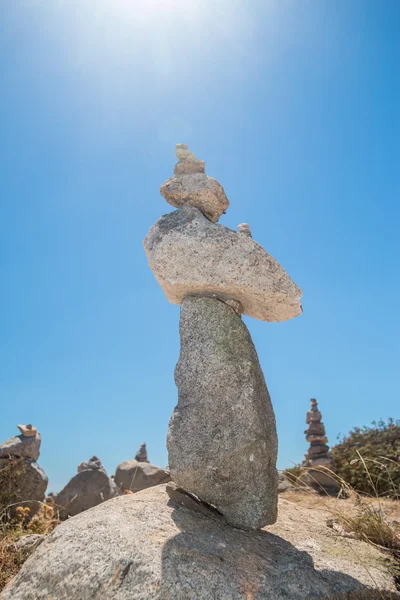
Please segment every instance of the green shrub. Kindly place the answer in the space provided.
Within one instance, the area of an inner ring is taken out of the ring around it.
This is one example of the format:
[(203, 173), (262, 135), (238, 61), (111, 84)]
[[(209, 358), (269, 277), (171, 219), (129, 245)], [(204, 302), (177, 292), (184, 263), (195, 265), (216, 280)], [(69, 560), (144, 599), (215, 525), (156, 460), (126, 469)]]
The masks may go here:
[(300, 465), (296, 465), (283, 471), (284, 476), (292, 483), (296, 483), (303, 472), (303, 469)]
[(400, 499), (400, 422), (390, 419), (386, 421), (373, 422), (371, 427), (354, 428), (350, 433), (342, 437), (339, 442), (332, 450), (337, 475), (358, 492), (374, 496), (387, 496)]

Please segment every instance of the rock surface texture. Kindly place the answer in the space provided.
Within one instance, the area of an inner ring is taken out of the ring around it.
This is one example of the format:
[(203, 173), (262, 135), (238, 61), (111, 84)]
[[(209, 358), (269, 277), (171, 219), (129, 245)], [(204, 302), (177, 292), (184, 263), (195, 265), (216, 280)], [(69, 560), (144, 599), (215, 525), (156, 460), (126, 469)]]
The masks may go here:
[[(30, 517), (37, 513), (45, 497), (45, 493), (48, 483), (48, 478), (44, 471), (40, 467), (37, 462), (26, 458), (0, 458), (0, 511), (9, 505), (13, 505), (8, 512), (10, 516), (14, 516), (16, 506), (20, 505), (30, 508)], [(4, 504), (7, 506), (3, 506), (2, 498), (4, 491)]]
[(249, 236), (212, 223), (197, 208), (186, 207), (161, 217), (150, 230), (144, 242), (145, 249), (150, 267), (169, 301), (175, 304), (181, 304), (186, 295), (207, 294), (216, 295), (223, 299), (234, 299), (241, 302), (243, 314), (265, 321), (277, 322), (293, 318), (301, 314), (301, 291), (284, 270), (266, 251)]
[(40, 453), (41, 437), (36, 428), (30, 425), (18, 425), (21, 435), (10, 438), (0, 445), (0, 510), (12, 505), (7, 511), (10, 516), (14, 516), (16, 507), (19, 503), (30, 509), (30, 516), (34, 515), (40, 508), (40, 504), (44, 499), (48, 481), (46, 474), (37, 463)]
[(167, 482), (170, 480), (170, 474), (161, 468), (150, 464), (147, 462), (140, 462), (136, 460), (129, 460), (120, 464), (117, 468), (115, 475), (115, 482), (122, 491), (130, 491), (135, 492)]
[(36, 432), (35, 436), (26, 436), (22, 435), (11, 437), (0, 445), (0, 459), (9, 456), (22, 457), (37, 461), (39, 457), (40, 453), (41, 438), (40, 433)]
[[(78, 472), (56, 497), (57, 510), (61, 519), (65, 519), (69, 517), (74, 516), (103, 502), (122, 494), (113, 479), (110, 478), (103, 467), (94, 466), (95, 461), (92, 461), (92, 465), (88, 468), (82, 470), (82, 462), (78, 468)], [(92, 457), (99, 461), (97, 457)]]
[(186, 205), (193, 206), (201, 210), (204, 215), (213, 222), (218, 221), (219, 217), (225, 212), (229, 205), (224, 189), (216, 180), (207, 176), (204, 172), (204, 162), (199, 160), (188, 148), (185, 144), (178, 144), (176, 148), (176, 156), (180, 159), (174, 170), (175, 176), (167, 180), (160, 188), (160, 192), (169, 204), (175, 207), (180, 208)]
[(378, 550), (358, 541), (339, 538), (327, 527), (319, 511), (306, 510), (293, 503), (281, 499), (280, 521), (269, 531), (245, 532), (228, 526), (221, 518), (199, 513), (169, 499), (163, 486), (116, 498), (61, 524), (37, 549), (23, 566), (20, 572), (2, 593), (1, 600), (315, 600), (345, 599), (350, 600), (367, 600), (388, 598), (379, 592), (375, 597), (373, 587), (392, 591), (395, 599), (394, 586)]
[(178, 388), (178, 404), (171, 417), (167, 439), (169, 467), (173, 481), (180, 487), (220, 510), (231, 524), (246, 528), (259, 528), (276, 521), (277, 491), (277, 472), (275, 467), (277, 454), (277, 439), (274, 413), (256, 351), (246, 326), (233, 309), (220, 300), (207, 297), (186, 297), (182, 303), (180, 326), (181, 348), (179, 360), (175, 372), (175, 381)]

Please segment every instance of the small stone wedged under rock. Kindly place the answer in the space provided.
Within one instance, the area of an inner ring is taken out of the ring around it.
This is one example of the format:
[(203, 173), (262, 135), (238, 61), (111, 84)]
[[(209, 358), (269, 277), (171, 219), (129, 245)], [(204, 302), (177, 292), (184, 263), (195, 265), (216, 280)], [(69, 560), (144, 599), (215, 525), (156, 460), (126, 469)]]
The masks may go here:
[(232, 308), (221, 301), (213, 298), (187, 296), (182, 303), (180, 324), (181, 350), (174, 377), (178, 388), (178, 404), (171, 417), (167, 439), (169, 469), (173, 480), (178, 486), (217, 508), (232, 525), (253, 529), (275, 522), (277, 501), (277, 473), (276, 469), (277, 443), (275, 419), (268, 391), (252, 340), (245, 324)]
[(249, 236), (220, 225), (213, 224), (196, 208), (187, 206), (160, 218), (150, 230), (144, 241), (144, 245), (150, 267), (169, 301), (175, 304), (181, 304), (185, 296), (199, 294), (217, 295), (222, 299), (233, 299), (240, 302), (244, 314), (264, 321), (277, 322), (294, 318), (302, 313), (301, 302), (302, 292), (276, 260)]
[(327, 528), (322, 517), (293, 503), (281, 499), (280, 519), (271, 531), (246, 532), (234, 528), (200, 508), (202, 514), (170, 499), (162, 485), (135, 494), (118, 497), (64, 522), (40, 545), (0, 596), (1, 600), (268, 600), (335, 600), (340, 597), (347, 600), (382, 600), (390, 597), (371, 588), (381, 588), (393, 593), (393, 600), (397, 597), (392, 579), (378, 550), (362, 542), (340, 538)]

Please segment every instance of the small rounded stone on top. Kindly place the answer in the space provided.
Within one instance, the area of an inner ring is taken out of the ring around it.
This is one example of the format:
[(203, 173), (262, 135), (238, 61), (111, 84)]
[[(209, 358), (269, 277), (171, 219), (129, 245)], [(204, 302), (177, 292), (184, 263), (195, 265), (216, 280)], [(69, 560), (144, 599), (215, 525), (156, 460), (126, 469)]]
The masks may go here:
[(185, 144), (176, 144), (176, 149), (175, 153), (176, 157), (180, 160), (184, 160), (189, 158), (194, 159), (196, 159), (196, 156), (189, 150), (187, 145)]

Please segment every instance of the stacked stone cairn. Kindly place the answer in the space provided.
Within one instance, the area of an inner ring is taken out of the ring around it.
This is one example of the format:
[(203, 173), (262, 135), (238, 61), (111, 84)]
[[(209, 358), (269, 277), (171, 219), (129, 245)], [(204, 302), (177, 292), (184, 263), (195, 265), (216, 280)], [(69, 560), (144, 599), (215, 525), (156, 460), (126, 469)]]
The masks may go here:
[(135, 456), (135, 460), (139, 462), (142, 462), (149, 463), (149, 461), (147, 455), (147, 450), (146, 443), (142, 443), (136, 455)]
[(44, 499), (48, 482), (48, 478), (37, 462), (40, 454), (41, 436), (37, 429), (31, 424), (17, 426), (21, 434), (10, 438), (0, 445), (0, 512), (6, 511), (10, 517), (14, 516), (16, 507), (20, 505), (30, 509), (29, 516), (32, 517), (39, 509)]
[(303, 462), (303, 466), (307, 468), (307, 475), (302, 478), (309, 485), (323, 492), (337, 493), (339, 487), (333, 476), (330, 475), (335, 472), (333, 459), (327, 444), (328, 440), (325, 433), (325, 427), (322, 421), (322, 415), (318, 408), (318, 404), (316, 399), (312, 398), (310, 401), (311, 406), (306, 415), (306, 422), (309, 428), (305, 430), (306, 440), (311, 444)]
[(183, 143), (176, 146), (176, 155), (179, 160), (174, 170), (175, 175), (161, 186), (160, 191), (167, 202), (178, 209), (160, 218), (143, 241), (150, 267), (169, 301), (181, 305), (180, 329), (181, 349), (174, 379), (178, 388), (178, 403), (171, 417), (167, 439), (169, 466), (172, 479), (178, 488), (217, 508), (231, 525), (246, 529), (257, 529), (276, 521), (278, 476), (276, 471), (277, 441), (275, 418), (269, 394), (250, 333), (240, 317), (244, 314), (268, 322), (286, 321), (301, 314), (301, 291), (277, 262), (252, 238), (249, 226), (243, 222), (237, 232), (216, 223), (229, 205), (224, 189), (218, 182), (205, 174), (205, 165)]

